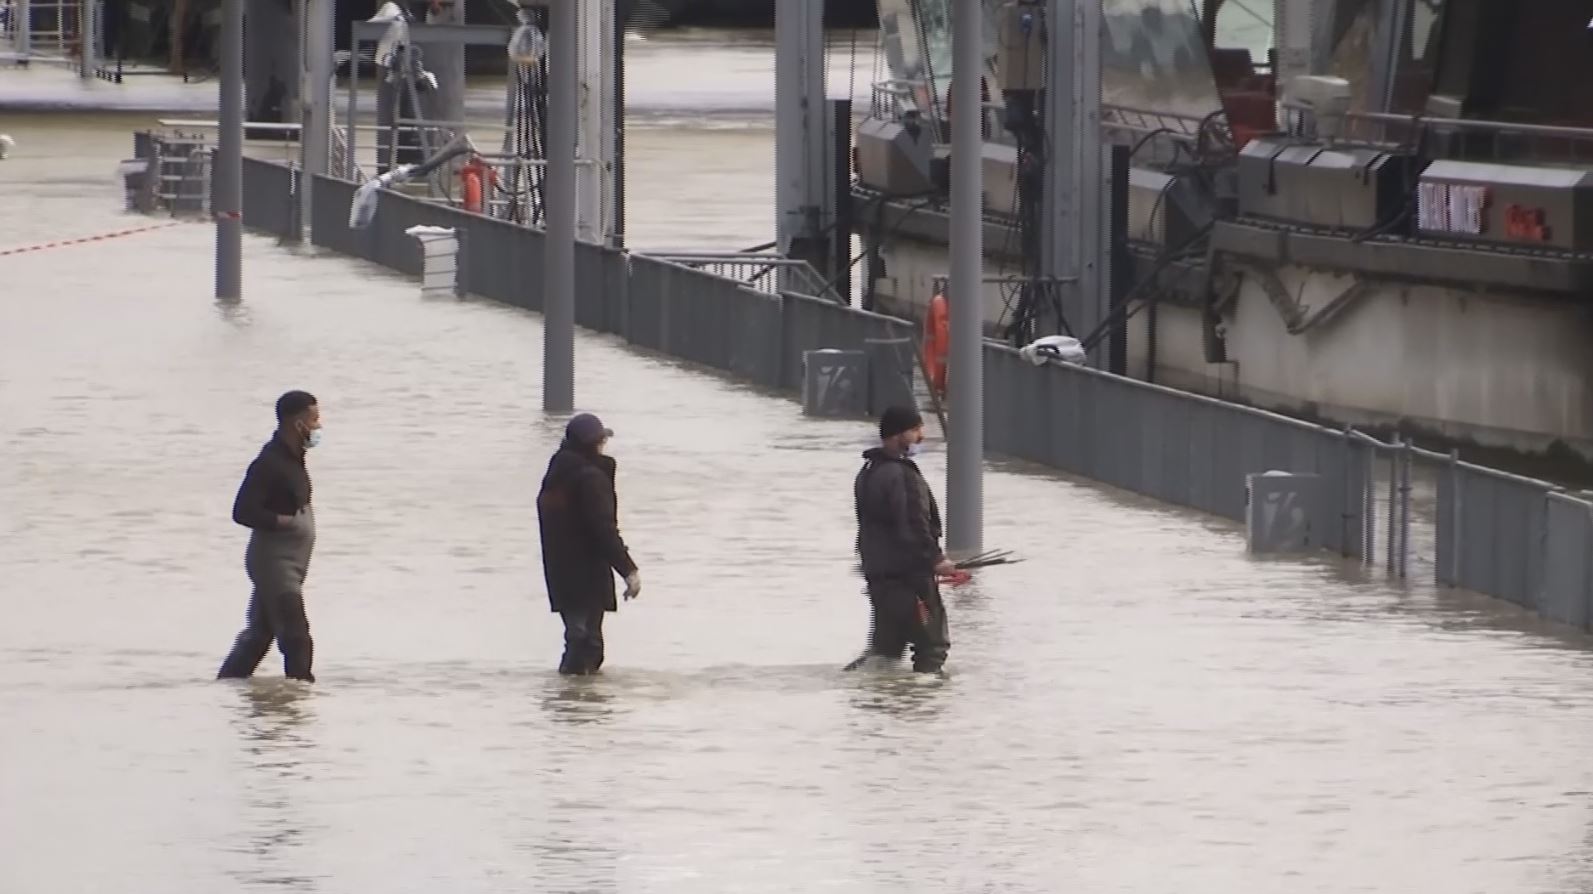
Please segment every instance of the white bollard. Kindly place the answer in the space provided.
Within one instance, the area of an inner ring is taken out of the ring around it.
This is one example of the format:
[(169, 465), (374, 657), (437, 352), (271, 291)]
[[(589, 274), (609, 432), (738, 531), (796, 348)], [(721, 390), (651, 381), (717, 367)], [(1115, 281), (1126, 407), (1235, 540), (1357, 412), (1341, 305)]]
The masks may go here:
[(416, 225), (407, 229), (405, 233), (417, 239), (420, 244), (423, 259), (421, 291), (423, 297), (453, 297), (456, 293), (459, 242), (455, 229), (425, 225)]

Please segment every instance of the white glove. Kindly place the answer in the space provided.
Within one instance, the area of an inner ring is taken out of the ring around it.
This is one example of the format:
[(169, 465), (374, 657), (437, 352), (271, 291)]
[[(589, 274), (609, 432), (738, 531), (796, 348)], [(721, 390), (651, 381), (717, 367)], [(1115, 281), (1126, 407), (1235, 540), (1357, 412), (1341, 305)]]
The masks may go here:
[(626, 588), (623, 595), (625, 600), (630, 600), (635, 598), (639, 595), (641, 588), (639, 570), (633, 572), (625, 578)]

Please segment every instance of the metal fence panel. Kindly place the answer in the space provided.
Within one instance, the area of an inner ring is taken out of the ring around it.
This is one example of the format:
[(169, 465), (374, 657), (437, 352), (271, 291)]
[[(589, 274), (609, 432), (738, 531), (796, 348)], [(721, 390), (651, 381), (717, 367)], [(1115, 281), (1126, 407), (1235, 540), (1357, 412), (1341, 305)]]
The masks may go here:
[(243, 157), (243, 222), (245, 227), (271, 233), (280, 237), (287, 237), (296, 230), (295, 198), (294, 194), (296, 182), (294, 173), (284, 166), (247, 157)]
[(1545, 618), (1585, 629), (1589, 626), (1590, 608), (1593, 604), (1593, 571), (1590, 567), (1590, 559), (1593, 555), (1593, 504), (1555, 492), (1547, 497), (1542, 581), (1537, 603), (1539, 614)]
[(825, 300), (788, 293), (782, 296), (782, 385), (786, 390), (799, 391), (801, 386), (802, 356), (804, 351), (828, 348), (848, 350), (866, 350), (866, 341), (871, 338), (912, 338), (914, 331), (909, 323), (880, 315), (841, 306)]
[(782, 383), (782, 298), (757, 292), (733, 280), (658, 259), (632, 256), (630, 264), (631, 281), (627, 337), (633, 343), (742, 376), (764, 387), (779, 387)]
[(1458, 477), (1461, 531), (1460, 586), (1531, 608), (1535, 607), (1545, 537), (1548, 485), (1461, 463)]

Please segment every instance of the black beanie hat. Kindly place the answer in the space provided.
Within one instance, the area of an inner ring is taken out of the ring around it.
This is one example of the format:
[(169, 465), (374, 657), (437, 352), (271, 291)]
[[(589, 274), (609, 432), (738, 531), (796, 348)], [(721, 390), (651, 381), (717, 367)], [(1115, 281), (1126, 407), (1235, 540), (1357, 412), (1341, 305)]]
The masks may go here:
[(887, 408), (881, 416), (879, 424), (880, 436), (882, 440), (887, 439), (923, 425), (922, 418), (917, 410), (910, 407), (898, 406), (892, 406)]

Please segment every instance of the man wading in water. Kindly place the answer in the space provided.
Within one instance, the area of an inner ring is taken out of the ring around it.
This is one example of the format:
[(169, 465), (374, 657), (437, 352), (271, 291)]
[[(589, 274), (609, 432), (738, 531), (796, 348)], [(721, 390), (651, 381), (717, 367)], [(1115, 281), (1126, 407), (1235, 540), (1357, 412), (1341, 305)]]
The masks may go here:
[(549, 463), (537, 500), (544, 572), (551, 609), (563, 617), (565, 649), (558, 671), (562, 674), (583, 675), (597, 672), (604, 661), (603, 623), (605, 612), (617, 612), (614, 576), (616, 572), (626, 580), (625, 600), (635, 598), (640, 592), (639, 573), (617, 528), (616, 462), (602, 452), (612, 434), (594, 414), (579, 414), (568, 422), (565, 438)]
[[(935, 498), (913, 459), (923, 439), (923, 418), (912, 408), (889, 407), (878, 424), (882, 444), (863, 453), (865, 463), (855, 479), (854, 489), (858, 531), (857, 545), (871, 603), (871, 629), (867, 654), (898, 661), (910, 643), (913, 647), (913, 670), (928, 673), (941, 671), (950, 646), (947, 616), (937, 583), (937, 575), (954, 575), (955, 569), (940, 550), (941, 522)], [(861, 658), (847, 668), (854, 669), (862, 664)]]
[(277, 430), (248, 468), (233, 507), (233, 521), (252, 530), (245, 555), (245, 568), (253, 586), (245, 626), (218, 673), (218, 679), (250, 677), (275, 641), (283, 657), (286, 677), (313, 683), (312, 663), (313, 647), (302, 591), (315, 539), (310, 480), (305, 464), (306, 449), (318, 445), (322, 431), (317, 400), (305, 391), (289, 391), (276, 401)]

